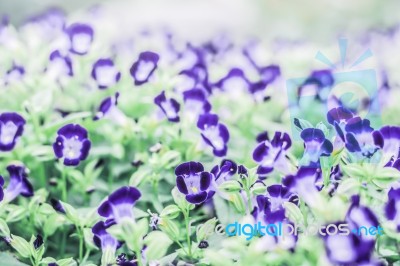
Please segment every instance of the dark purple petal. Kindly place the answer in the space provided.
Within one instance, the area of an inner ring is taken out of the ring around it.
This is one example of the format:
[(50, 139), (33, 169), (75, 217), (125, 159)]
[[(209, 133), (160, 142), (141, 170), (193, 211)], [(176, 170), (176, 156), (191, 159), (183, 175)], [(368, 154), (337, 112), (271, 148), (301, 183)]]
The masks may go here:
[(207, 190), (210, 186), (211, 182), (211, 174), (207, 172), (202, 172), (200, 175), (200, 190), (203, 191)]
[(346, 145), (345, 145), (347, 149), (351, 152), (356, 152), (361, 151), (361, 148), (354, 134), (352, 133), (347, 133), (346, 136)]
[(204, 171), (204, 168), (202, 164), (198, 162), (196, 162), (190, 161), (192, 162), (187, 162), (183, 163), (176, 167), (175, 171), (175, 175), (180, 176), (178, 175), (183, 175), (183, 176), (187, 175), (191, 175), (199, 173)]
[(265, 131), (257, 135), (256, 140), (259, 143), (266, 141), (269, 141), (269, 136), (267, 131)]
[(134, 187), (130, 187), (126, 186), (120, 188), (115, 191), (110, 195), (109, 194), (108, 200), (112, 205), (116, 205), (124, 203), (134, 204), (141, 196), (141, 194), (139, 190)]
[(259, 72), (262, 80), (265, 84), (269, 84), (275, 81), (281, 74), (280, 67), (277, 65), (268, 65), (270, 66), (263, 67), (259, 69)]
[(176, 181), (177, 187), (180, 192), (186, 195), (188, 194), (188, 191), (187, 186), (185, 182), (184, 177), (182, 175), (178, 175), (180, 176), (177, 176)]
[(328, 122), (332, 125), (334, 125), (334, 122), (338, 123), (347, 121), (348, 120), (352, 118), (353, 118), (353, 116), (352, 112), (343, 107), (338, 107), (330, 110), (327, 114), (327, 118)]
[(194, 204), (199, 204), (203, 202), (207, 199), (208, 195), (209, 194), (205, 191), (203, 191), (197, 194), (194, 194), (186, 195), (186, 200), (191, 203)]
[(203, 130), (205, 130), (207, 127), (216, 126), (218, 125), (219, 118), (218, 117), (216, 114), (204, 114), (200, 116), (199, 119), (197, 123), (197, 127)]

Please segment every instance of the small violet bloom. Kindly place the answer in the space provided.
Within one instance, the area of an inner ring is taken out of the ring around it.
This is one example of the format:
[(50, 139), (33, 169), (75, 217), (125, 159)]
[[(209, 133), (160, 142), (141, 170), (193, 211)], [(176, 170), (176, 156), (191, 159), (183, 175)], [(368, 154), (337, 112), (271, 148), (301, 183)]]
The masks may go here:
[(321, 182), (322, 184), (322, 173), (321, 169), (312, 167), (313, 168), (304, 167), (300, 167), (296, 175), (290, 175), (286, 177), (282, 181), (284, 185), (290, 189), (290, 191), (294, 192), (309, 205), (312, 206), (316, 203), (319, 196), (319, 191), (322, 187)]
[(229, 71), (227, 75), (214, 84), (214, 86), (220, 89), (225, 92), (229, 93), (229, 95), (233, 95), (239, 97), (244, 93), (247, 93), (249, 89), (249, 82), (246, 77), (244, 71), (238, 68), (234, 68)]
[[(23, 165), (10, 165), (6, 168), (8, 172), (10, 177), (10, 181), (7, 187), (4, 192), (4, 197), (5, 201), (9, 202), (13, 200), (20, 195), (25, 197), (29, 197), (33, 196), (33, 187), (28, 179), (28, 175), (27, 170)], [(2, 182), (4, 182), (1, 177)]]
[(345, 135), (346, 143), (345, 145), (348, 151), (356, 154), (361, 158), (371, 158), (379, 148), (383, 146), (383, 139), (381, 134), (377, 134), (373, 135), (374, 130), (370, 125), (370, 121), (367, 119), (362, 119), (359, 117), (354, 117), (347, 121), (345, 128), (346, 133)]
[(133, 207), (137, 200), (141, 197), (141, 193), (138, 189), (134, 187), (125, 186), (118, 189), (108, 196), (108, 198), (98, 207), (98, 211), (99, 215), (108, 219), (114, 219), (116, 223), (121, 223), (124, 219), (134, 220)]
[(377, 145), (381, 147), (383, 152), (388, 158), (392, 158), (396, 159), (399, 157), (400, 147), (400, 127), (396, 126), (385, 126), (378, 130), (373, 132), (373, 137), (375, 145)]
[(156, 53), (148, 51), (139, 54), (139, 56), (138, 60), (134, 63), (133, 64), (130, 69), (130, 73), (134, 80), (134, 84), (138, 86), (148, 82), (150, 78), (156, 70), (159, 59), (159, 55)]
[(298, 89), (299, 100), (304, 95), (315, 95), (315, 99), (320, 100), (318, 101), (325, 102), (328, 98), (330, 89), (333, 85), (335, 81), (331, 70), (315, 70), (310, 75)]
[(201, 89), (194, 88), (194, 89), (187, 90), (183, 92), (183, 95), (185, 107), (185, 113), (197, 119), (199, 115), (201, 115), (210, 112), (211, 108), (211, 105), (207, 99), (205, 92)]
[(89, 50), (93, 41), (94, 36), (94, 32), (91, 26), (84, 24), (78, 23), (74, 23), (67, 28), (66, 31), (70, 41), (70, 52), (79, 55), (85, 55)]
[(16, 113), (2, 113), (0, 116), (0, 151), (10, 151), (14, 148), (19, 137), (22, 135), (26, 121), (23, 117)]
[(176, 167), (175, 172), (176, 177), (177, 175), (176, 181), (177, 187), (180, 192), (186, 195), (186, 200), (193, 204), (199, 204), (204, 202), (210, 198), (214, 195), (214, 191), (210, 190), (211, 180), (212, 182), (212, 176), (209, 172), (205, 172), (202, 163), (192, 161), (183, 163)]
[(98, 110), (96, 114), (93, 119), (94, 120), (98, 120), (103, 118), (108, 119), (112, 121), (121, 126), (125, 125), (128, 119), (124, 113), (117, 107), (119, 95), (121, 95), (117, 91), (114, 96), (108, 97), (103, 100), (98, 108)]
[(343, 107), (337, 107), (328, 111), (327, 115), (327, 119), (328, 123), (334, 126), (336, 131), (342, 142), (345, 142), (344, 128), (347, 123), (349, 119), (353, 118), (353, 113), (345, 108)]
[(54, 79), (61, 78), (59, 77), (66, 76), (73, 76), (73, 73), (72, 62), (69, 56), (65, 55), (62, 55), (60, 51), (56, 50), (50, 54), (49, 59), (49, 63), (46, 69), (46, 72), (48, 76)]
[(116, 239), (105, 230), (115, 224), (115, 221), (99, 221), (94, 225), (92, 229), (92, 233), (94, 234), (93, 239), (95, 245), (103, 251), (110, 250), (114, 252), (120, 247), (121, 247), (122, 243)]
[(257, 206), (254, 210), (252, 214), (257, 217), (259, 214), (263, 214), (262, 220), (268, 223), (276, 223), (280, 222), (287, 221), (285, 214), (285, 210), (283, 204), (288, 201), (297, 205), (298, 203), (298, 196), (289, 190), (289, 188), (279, 184), (275, 184), (267, 187), (267, 195), (258, 195), (256, 199), (257, 201)]
[[(380, 265), (382, 264), (371, 263), (374, 261), (371, 261), (374, 250), (375, 245), (374, 241), (365, 241), (362, 237), (357, 234), (351, 233), (347, 235), (343, 234), (331, 234), (322, 231), (323, 235), (324, 244), (328, 258), (333, 264), (338, 265)], [(339, 222), (335, 223), (336, 227), (339, 228), (347, 224), (346, 222)]]
[(178, 113), (180, 109), (180, 104), (174, 99), (173, 98), (167, 99), (165, 95), (165, 91), (162, 91), (159, 95), (155, 97), (154, 102), (155, 104), (159, 106), (159, 107), (170, 122), (179, 122), (179, 117)]
[(8, 70), (7, 71), (4, 80), (5, 78), (5, 85), (13, 83), (13, 82), (21, 80), (22, 78), (25, 74), (25, 69), (24, 67), (19, 65), (13, 64), (11, 68)]
[(333, 150), (333, 146), (331, 142), (327, 139), (326, 139), (324, 134), (322, 130), (314, 128), (307, 128), (302, 131), (300, 136), (304, 141), (305, 148), (304, 153), (302, 160), (302, 165), (309, 167), (319, 167), (319, 161), (321, 156), (329, 156)]
[(88, 134), (86, 129), (77, 124), (67, 124), (58, 130), (56, 140), (53, 145), (53, 149), (56, 157), (60, 159), (63, 158), (64, 165), (70, 166), (74, 166), (78, 165), (81, 161), (86, 159), (88, 155), (91, 146), (91, 142), (88, 138)]
[(391, 188), (388, 193), (388, 200), (385, 206), (385, 215), (388, 220), (394, 222), (397, 232), (400, 232), (400, 188)]
[(226, 181), (230, 180), (232, 176), (236, 174), (238, 170), (238, 167), (236, 163), (230, 160), (224, 159), (222, 161), (220, 165), (217, 165), (212, 168), (211, 172), (214, 176), (217, 185), (219, 185), (225, 181)]
[(96, 81), (99, 89), (105, 89), (114, 85), (120, 80), (121, 74), (117, 69), (114, 64), (114, 63), (111, 59), (107, 58), (103, 58), (98, 60), (93, 64), (93, 66), (91, 74), (92, 78)]
[(291, 146), (291, 140), (288, 134), (277, 131), (274, 136), (272, 140), (269, 140), (267, 132), (262, 133), (256, 138), (260, 142), (253, 152), (253, 158), (259, 165), (257, 173), (262, 180), (270, 173), (275, 169), (284, 173), (287, 173), (288, 166), (287, 163), (286, 152)]
[(221, 157), (226, 155), (227, 151), (227, 143), (229, 140), (229, 132), (226, 126), (220, 123), (219, 124), (219, 119), (217, 115), (213, 114), (204, 114), (199, 117), (197, 124), (197, 127), (202, 131), (201, 135), (203, 139), (207, 144), (213, 148), (213, 152), (215, 156)]

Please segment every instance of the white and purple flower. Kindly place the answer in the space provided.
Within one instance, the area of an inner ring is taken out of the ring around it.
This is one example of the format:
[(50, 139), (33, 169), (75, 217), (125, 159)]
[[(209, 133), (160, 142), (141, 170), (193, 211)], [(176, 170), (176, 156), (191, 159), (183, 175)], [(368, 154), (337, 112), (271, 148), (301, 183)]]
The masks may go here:
[(105, 118), (110, 120), (114, 122), (119, 125), (125, 125), (128, 119), (124, 113), (117, 107), (118, 104), (119, 92), (116, 92), (114, 96), (108, 97), (103, 100), (98, 108), (98, 109), (95, 116), (94, 116), (93, 120), (97, 120)]
[(381, 147), (383, 152), (388, 158), (392, 158), (396, 159), (399, 157), (400, 147), (400, 127), (396, 126), (384, 126), (379, 130), (375, 131), (372, 133), (375, 145)]
[(94, 38), (94, 33), (93, 29), (90, 25), (79, 23), (75, 23), (71, 25), (66, 29), (66, 34), (68, 35), (70, 42), (70, 49), (69, 47), (70, 52), (79, 55), (84, 55), (88, 53), (89, 51)]
[(156, 53), (150, 51), (146, 51), (139, 54), (139, 56), (138, 60), (134, 63), (133, 64), (130, 69), (130, 73), (134, 80), (134, 85), (139, 86), (145, 83), (147, 83), (152, 76), (155, 71), (156, 70), (159, 59), (159, 55)]
[(177, 188), (182, 194), (186, 195), (186, 200), (193, 204), (201, 204), (214, 195), (214, 191), (210, 190), (212, 179), (212, 174), (204, 171), (204, 167), (201, 163), (192, 161), (183, 163), (176, 167), (175, 171)]
[(206, 113), (210, 112), (211, 108), (211, 105), (207, 99), (205, 92), (201, 89), (195, 88), (183, 92), (183, 95), (186, 113), (191, 115), (193, 117), (198, 118), (198, 116)]
[(72, 62), (71, 58), (67, 55), (62, 55), (60, 51), (59, 50), (55, 50), (50, 54), (49, 59), (49, 64), (46, 69), (46, 72), (50, 77), (55, 79), (59, 78), (63, 76), (73, 76), (73, 71)]
[(98, 207), (98, 211), (99, 215), (107, 219), (113, 219), (116, 223), (120, 223), (125, 220), (134, 220), (133, 207), (137, 200), (141, 197), (141, 193), (138, 189), (134, 187), (125, 186), (118, 189), (109, 195), (107, 199)]
[(317, 100), (324, 102), (328, 99), (330, 89), (334, 84), (334, 78), (332, 74), (331, 70), (326, 69), (322, 70), (317, 70), (312, 72), (309, 77), (305, 80), (301, 86), (299, 86), (298, 90), (299, 100), (302, 96), (309, 95), (314, 95)]
[(57, 133), (58, 135), (53, 145), (53, 149), (55, 154), (58, 159), (63, 159), (64, 165), (71, 166), (75, 166), (87, 158), (91, 146), (91, 142), (88, 138), (87, 130), (79, 125), (77, 124), (68, 124), (63, 127), (59, 129)]
[[(217, 165), (212, 168), (211, 172), (214, 176), (216, 184), (219, 185), (225, 181), (227, 181), (231, 179), (233, 175), (235, 175), (238, 171), (238, 167), (236, 163), (231, 160), (225, 159), (221, 161), (220, 165)], [(244, 167), (242, 165), (242, 172)]]
[(290, 189), (290, 191), (295, 192), (305, 202), (311, 206), (315, 204), (319, 196), (319, 191), (322, 187), (321, 182), (322, 184), (322, 173), (321, 169), (313, 167), (309, 168), (310, 167), (300, 167), (295, 175), (290, 175), (286, 177), (282, 181), (284, 185)]
[(380, 134), (376, 134), (373, 136), (374, 129), (370, 126), (370, 121), (367, 119), (362, 119), (359, 117), (355, 117), (348, 120), (345, 129), (345, 135), (346, 143), (345, 145), (348, 151), (356, 154), (361, 158), (371, 158), (379, 148), (383, 146), (383, 141)]
[(256, 199), (257, 201), (257, 206), (253, 212), (253, 215), (259, 216), (259, 213), (263, 215), (263, 220), (269, 223), (275, 223), (280, 222), (287, 221), (285, 214), (285, 210), (283, 204), (288, 201), (297, 205), (298, 203), (298, 196), (289, 190), (289, 188), (279, 184), (275, 184), (271, 185), (267, 188), (267, 195), (258, 195)]
[(385, 206), (385, 215), (388, 220), (394, 222), (397, 232), (400, 232), (400, 188), (391, 188), (388, 193), (388, 200)]
[(12, 67), (8, 70), (7, 71), (4, 79), (5, 83), (5, 85), (11, 84), (14, 82), (21, 80), (25, 74), (25, 69), (23, 66), (13, 63)]
[(97, 222), (92, 228), (93, 238), (94, 244), (104, 252), (107, 250), (112, 250), (110, 251), (114, 252), (120, 247), (121, 247), (122, 243), (116, 239), (105, 230), (109, 228), (116, 223), (112, 220), (109, 221), (105, 221), (107, 222), (101, 221)]
[(154, 102), (157, 106), (158, 105), (161, 110), (170, 122), (179, 122), (179, 116), (180, 104), (174, 99), (173, 98), (167, 99), (165, 95), (165, 91), (162, 91), (160, 94), (155, 97)]
[(112, 59), (108, 58), (101, 58), (94, 63), (93, 66), (91, 74), (92, 78), (96, 81), (97, 84), (99, 89), (105, 89), (114, 85), (120, 80), (121, 76), (121, 74), (117, 69)]
[[(4, 199), (6, 202), (10, 202), (20, 195), (26, 197), (30, 197), (34, 194), (32, 185), (28, 179), (28, 170), (22, 165), (12, 165), (7, 166), (7, 170), (9, 174), (10, 178), (9, 183), (7, 187), (4, 191)], [(4, 185), (4, 179), (0, 178), (1, 183), (3, 183), (1, 186)]]
[(26, 123), (25, 119), (17, 113), (13, 113), (9, 112), (10, 113), (4, 113), (0, 114), (0, 151), (11, 151), (15, 146), (19, 137), (21, 137), (23, 133), (25, 123)]
[(221, 157), (226, 155), (227, 151), (227, 144), (229, 140), (229, 132), (226, 126), (220, 123), (219, 122), (219, 117), (215, 114), (204, 114), (199, 117), (197, 124), (197, 127), (202, 131), (201, 135), (203, 139), (207, 144), (213, 148), (213, 152), (215, 156)]
[(249, 90), (249, 82), (247, 79), (243, 70), (239, 68), (232, 68), (225, 77), (224, 77), (214, 84), (214, 86), (225, 92), (229, 93), (229, 95), (240, 96), (240, 95), (248, 92)]
[(320, 156), (329, 156), (333, 150), (333, 146), (331, 142), (327, 139), (326, 139), (324, 134), (322, 130), (315, 128), (305, 128), (301, 133), (301, 137), (304, 141), (305, 148), (304, 153), (302, 160), (302, 165), (309, 167), (319, 167), (320, 163)]
[(284, 173), (287, 173), (288, 167), (287, 163), (286, 152), (291, 146), (291, 140), (288, 134), (277, 131), (271, 141), (269, 140), (267, 132), (264, 132), (257, 136), (257, 140), (260, 142), (256, 148), (253, 153), (253, 158), (259, 165), (257, 173), (262, 180), (270, 173), (275, 169)]

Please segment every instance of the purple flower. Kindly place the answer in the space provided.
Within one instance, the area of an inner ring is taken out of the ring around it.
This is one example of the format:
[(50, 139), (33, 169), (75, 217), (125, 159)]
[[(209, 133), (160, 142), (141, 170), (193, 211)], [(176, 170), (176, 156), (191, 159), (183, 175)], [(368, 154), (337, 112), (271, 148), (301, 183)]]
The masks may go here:
[(15, 146), (18, 139), (22, 135), (26, 121), (23, 117), (16, 113), (2, 113), (0, 116), (0, 151), (11, 151)]
[(260, 178), (264, 178), (275, 169), (286, 173), (288, 167), (287, 165), (286, 152), (291, 146), (291, 140), (288, 134), (277, 131), (271, 141), (268, 140), (268, 134), (265, 135), (265, 133), (261, 136), (259, 135), (256, 139), (261, 141), (254, 151), (253, 154), (253, 158), (259, 165), (257, 172)]
[(59, 200), (52, 198), (50, 201), (51, 204), (54, 210), (60, 213), (65, 214), (66, 214), (66, 211), (63, 205)]
[[(371, 210), (371, 209), (367, 207), (360, 204), (360, 195), (356, 195), (351, 197), (351, 205), (347, 213), (346, 217), (346, 221), (348, 222), (350, 230), (356, 229), (357, 231), (360, 227), (364, 227), (368, 228), (373, 227), (377, 227), (379, 224), (378, 220), (375, 214)], [(362, 240), (369, 241), (375, 242), (375, 236), (366, 234), (361, 236)]]
[(23, 66), (19, 65), (16, 65), (14, 62), (12, 66), (9, 70), (7, 70), (5, 77), (5, 83), (6, 85), (22, 79), (22, 78), (25, 74), (25, 70)]
[(313, 167), (319, 167), (319, 160), (321, 156), (329, 156), (333, 150), (333, 146), (331, 142), (325, 138), (325, 136), (322, 130), (314, 128), (305, 128), (301, 133), (301, 137), (304, 141), (305, 149), (302, 161), (302, 166)]
[(196, 204), (202, 203), (214, 195), (214, 191), (210, 190), (211, 180), (212, 182), (212, 176), (209, 172), (205, 172), (202, 163), (192, 161), (183, 163), (176, 167), (175, 172), (176, 177), (177, 175), (176, 181), (177, 187), (180, 192), (186, 195), (186, 200), (191, 203)]
[(304, 95), (315, 95), (315, 98), (320, 101), (323, 102), (327, 100), (330, 90), (334, 83), (334, 78), (332, 74), (331, 70), (315, 70), (310, 75), (298, 89), (298, 94), (300, 99)]
[(281, 75), (281, 71), (279, 66), (277, 65), (268, 65), (270, 66), (260, 67), (258, 70), (261, 77), (262, 82), (267, 85), (272, 83)]
[(225, 181), (226, 181), (230, 180), (232, 176), (236, 174), (238, 168), (236, 163), (230, 160), (225, 159), (221, 161), (220, 165), (217, 165), (212, 168), (211, 173), (214, 175), (217, 185), (219, 185)]
[(247, 168), (243, 165), (239, 165), (238, 168), (238, 173), (242, 178), (244, 177), (248, 177), (248, 172)]
[(380, 133), (373, 136), (373, 129), (370, 125), (370, 121), (367, 119), (362, 119), (359, 117), (355, 117), (348, 120), (345, 127), (346, 135), (345, 134), (346, 143), (345, 145), (348, 151), (352, 152), (361, 157), (371, 158), (379, 148), (383, 146), (383, 141), (380, 137)]
[(76, 23), (74, 23), (67, 28), (66, 31), (70, 41), (70, 52), (71, 52), (78, 55), (85, 55), (89, 50), (93, 40), (94, 34), (92, 27), (86, 24)]
[(114, 219), (116, 223), (119, 223), (125, 219), (129, 219), (130, 220), (134, 219), (133, 207), (136, 202), (141, 196), (140, 191), (134, 187), (125, 186), (118, 189), (108, 196), (107, 200), (106, 200), (98, 207), (98, 211), (99, 215), (108, 219)]
[(227, 75), (214, 84), (214, 86), (220, 89), (225, 92), (227, 92), (230, 94), (236, 95), (240, 95), (241, 92), (248, 92), (249, 88), (249, 82), (246, 77), (244, 71), (238, 68), (234, 68), (229, 71)]
[(63, 164), (69, 166), (74, 166), (78, 165), (81, 161), (86, 159), (88, 155), (91, 145), (86, 129), (77, 124), (67, 124), (58, 130), (58, 135), (53, 145), (53, 149), (56, 157), (64, 159)]
[(383, 153), (387, 155), (390, 158), (398, 158), (400, 150), (400, 127), (396, 126), (385, 126), (378, 130), (373, 132), (373, 137), (375, 145), (376, 145), (382, 148)]
[(204, 114), (199, 117), (199, 119), (197, 123), (197, 127), (202, 131), (201, 135), (203, 139), (207, 144), (213, 148), (213, 152), (215, 156), (221, 157), (226, 155), (227, 151), (227, 143), (229, 139), (229, 132), (226, 126), (220, 123), (219, 124), (219, 119), (217, 115), (213, 114)]
[(10, 165), (6, 168), (8, 172), (10, 177), (10, 181), (7, 187), (4, 192), (4, 198), (8, 203), (14, 199), (19, 195), (26, 197), (30, 197), (33, 196), (33, 187), (28, 178), (27, 169), (22, 165)]
[[(377, 264), (373, 264), (370, 262), (374, 249), (374, 241), (366, 241), (356, 234), (351, 233), (347, 235), (343, 234), (328, 234), (328, 232), (321, 232), (324, 234), (323, 238), (326, 251), (328, 257), (331, 262), (335, 264), (342, 265), (379, 265)], [(339, 228), (347, 223), (339, 222), (334, 224)]]
[(57, 78), (68, 75), (69, 76), (73, 76), (73, 73), (72, 62), (69, 56), (60, 54), (60, 51), (56, 50), (50, 54), (49, 59), (49, 64), (46, 69), (47, 74), (53, 78)]
[(286, 202), (291, 202), (298, 205), (298, 196), (290, 191), (289, 188), (279, 184), (275, 184), (267, 187), (267, 195), (258, 195), (256, 199), (257, 201), (257, 206), (253, 212), (253, 215), (257, 216), (261, 213), (263, 219), (262, 220), (268, 223), (276, 223), (280, 222), (287, 221), (285, 214), (285, 210), (283, 204)]
[(321, 188), (322, 176), (321, 169), (316, 168), (300, 167), (296, 175), (290, 175), (284, 178), (282, 182), (287, 187), (293, 192), (297, 193), (306, 203), (310, 205), (314, 204), (318, 196), (319, 191)]
[(114, 85), (120, 80), (121, 74), (117, 69), (114, 64), (114, 63), (111, 59), (107, 58), (103, 58), (98, 60), (93, 64), (93, 66), (91, 74), (92, 78), (96, 81), (99, 88), (100, 89), (105, 89), (109, 87)]
[(115, 252), (119, 247), (121, 247), (122, 243), (120, 242), (107, 232), (106, 229), (110, 228), (111, 226), (115, 224), (115, 221), (99, 221), (94, 225), (92, 229), (92, 233), (94, 234), (93, 239), (95, 244), (99, 249), (100, 247), (103, 252), (106, 250), (111, 250)]
[(394, 222), (395, 223), (397, 232), (400, 232), (400, 188), (391, 188), (388, 193), (388, 200), (385, 206), (385, 215), (387, 219)]
[(165, 95), (165, 91), (162, 91), (159, 95), (155, 97), (154, 102), (155, 104), (159, 106), (162, 111), (169, 121), (174, 122), (179, 122), (179, 117), (178, 113), (180, 109), (180, 104), (174, 99), (173, 98), (167, 99)]
[(327, 119), (328, 123), (334, 126), (337, 133), (343, 142), (345, 141), (344, 128), (345, 124), (346, 125), (347, 121), (353, 118), (353, 113), (345, 108), (343, 107), (338, 107), (332, 109), (328, 111), (327, 115)]
[(134, 84), (138, 86), (148, 82), (148, 81), (154, 72), (156, 70), (159, 59), (159, 55), (153, 52), (147, 51), (139, 54), (139, 56), (138, 60), (134, 63), (130, 69), (130, 73), (134, 80)]
[(118, 102), (119, 94), (117, 91), (114, 96), (108, 97), (103, 100), (98, 108), (98, 110), (93, 120), (98, 120), (104, 118), (108, 119), (120, 125), (124, 125), (126, 123), (127, 119), (127, 118), (123, 112), (117, 107)]
[(186, 113), (188, 113), (197, 118), (200, 115), (210, 112), (211, 108), (211, 104), (208, 101), (206, 95), (204, 91), (200, 89), (195, 88), (183, 92), (183, 96), (185, 105), (185, 109)]
[(186, 84), (190, 82), (192, 86), (187, 88), (183, 88), (183, 89), (198, 88), (204, 91), (205, 94), (209, 95), (211, 92), (211, 85), (209, 84), (208, 77), (208, 71), (206, 66), (204, 63), (200, 62), (200, 63), (195, 64), (192, 68), (183, 70), (179, 74), (179, 76), (183, 76), (187, 79), (189, 79), (190, 80), (186, 80)]

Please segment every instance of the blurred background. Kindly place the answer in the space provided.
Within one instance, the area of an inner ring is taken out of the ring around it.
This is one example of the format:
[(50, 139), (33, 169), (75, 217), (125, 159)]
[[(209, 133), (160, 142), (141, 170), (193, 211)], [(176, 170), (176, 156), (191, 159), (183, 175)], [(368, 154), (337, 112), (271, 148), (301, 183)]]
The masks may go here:
[(62, 1), (58, 0), (16, 0), (10, 1), (2, 0), (0, 4), (0, 13), (9, 15), (11, 22), (15, 25), (19, 25), (26, 20), (50, 7), (59, 7), (69, 14), (101, 4), (104, 8), (106, 15), (125, 25), (124, 30), (134, 27), (158, 24), (173, 26), (182, 31), (193, 36), (202, 35), (216, 29), (230, 30), (235, 33), (256, 34), (268, 37), (296, 40), (304, 39), (322, 42), (327, 42), (341, 35), (349, 35), (356, 36), (368, 30), (389, 30), (396, 26), (399, 20), (396, 10), (400, 9), (400, 1), (394, 0), (355, 0), (351, 1), (343, 0), (330, 1), (326, 0), (317, 1), (307, 0), (196, 0), (183, 1), (179, 0), (87, 0), (83, 1), (77, 0)]

